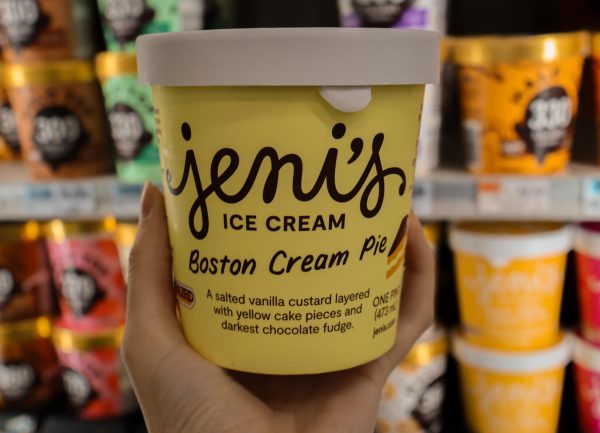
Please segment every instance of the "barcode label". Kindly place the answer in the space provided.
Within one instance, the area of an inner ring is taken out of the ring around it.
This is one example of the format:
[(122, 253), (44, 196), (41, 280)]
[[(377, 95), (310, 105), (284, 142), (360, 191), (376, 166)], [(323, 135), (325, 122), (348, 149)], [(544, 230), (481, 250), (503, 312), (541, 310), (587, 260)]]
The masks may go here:
[(413, 185), (412, 204), (412, 208), (415, 213), (421, 218), (430, 216), (432, 214), (433, 202), (433, 184), (430, 182), (417, 182)]
[(493, 179), (487, 180), (483, 179), (478, 182), (477, 189), (477, 206), (479, 211), (485, 214), (528, 214), (526, 215), (546, 213), (550, 210), (551, 204), (550, 181), (543, 179), (530, 179), (526, 180), (512, 179), (507, 179), (499, 180)]

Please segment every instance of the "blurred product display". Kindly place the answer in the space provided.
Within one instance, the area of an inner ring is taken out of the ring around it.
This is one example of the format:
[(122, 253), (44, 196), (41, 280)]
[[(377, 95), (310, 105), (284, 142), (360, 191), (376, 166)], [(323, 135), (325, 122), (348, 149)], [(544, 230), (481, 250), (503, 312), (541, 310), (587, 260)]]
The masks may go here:
[(207, 0), (98, 0), (98, 4), (101, 15), (106, 44), (109, 51), (135, 51), (135, 39), (140, 35), (144, 34), (193, 30), (198, 30), (204, 28), (204, 16), (207, 9)]
[(544, 349), (554, 344), (560, 339), (559, 322), (567, 254), (572, 249), (572, 227), (551, 223), (526, 224), (494, 223), (457, 223), (450, 228), (450, 244), (454, 253), (462, 333), (467, 341), (492, 349), (514, 351), (527, 351)]
[[(343, 0), (338, 0), (341, 24), (345, 27), (371, 27), (406, 28), (430, 30), (444, 34), (446, 29), (446, 12), (447, 4), (446, 0), (401, 0), (397, 1)], [(442, 97), (442, 85), (427, 85), (424, 98), (416, 170), (416, 176), (424, 176), (432, 172), (439, 165), (439, 150), (442, 115), (441, 111)], [(443, 66), (446, 59), (446, 50), (442, 49), (441, 61)]]
[(14, 110), (18, 130), (24, 156), (31, 174), (35, 178), (43, 179), (52, 178), (71, 178), (103, 174), (108, 172), (111, 164), (107, 136), (103, 102), (100, 87), (95, 78), (92, 63), (88, 61), (69, 60), (65, 61), (23, 64), (9, 64), (6, 71), (6, 79), (10, 100)]
[(497, 433), (510, 431), (516, 433), (556, 433), (558, 426), (565, 368), (571, 359), (571, 342), (569, 336), (563, 336), (559, 343), (544, 350), (521, 353), (491, 350), (470, 344), (456, 333), (453, 339), (453, 352), (459, 363), (465, 414), (467, 423), (471, 430), (478, 433)]
[(125, 182), (142, 183), (146, 180), (150, 180), (156, 183), (160, 183), (160, 165), (154, 121), (154, 112), (151, 87), (138, 83), (137, 74), (136, 55), (131, 53), (111, 52), (105, 52), (98, 55), (96, 59), (96, 70), (101, 81), (112, 140), (114, 144), (117, 156), (116, 168), (118, 177)]
[(61, 367), (61, 375), (65, 391), (73, 410), (78, 417), (86, 419), (103, 419), (123, 416), (135, 410), (137, 405), (134, 393), (120, 356), (120, 349), (123, 333), (123, 327), (119, 327), (100, 331), (73, 331), (59, 322), (55, 324), (52, 338), (57, 351)]
[(16, 126), (16, 122), (5, 84), (5, 74), (6, 69), (5, 64), (0, 63), (0, 161), (11, 160), (17, 160), (21, 158), (21, 152), (20, 143)]
[(51, 341), (51, 323), (48, 317), (39, 318), (0, 324), (0, 407), (4, 409), (16, 409), (20, 410), (41, 409), (50, 404), (58, 396), (60, 376), (57, 357)]
[(61, 322), (72, 329), (83, 330), (97, 330), (119, 326), (124, 323), (126, 290), (117, 247), (114, 240), (114, 231), (116, 223), (111, 217), (100, 221), (65, 222), (56, 219), (47, 225), (47, 246), (59, 301)]
[(31, 221), (26, 223), (0, 224), (0, 323), (10, 322), (18, 320), (31, 319), (41, 316), (50, 315), (54, 313), (51, 278), (48, 268), (47, 258), (43, 243), (41, 228), (36, 222)]
[(447, 361), (448, 345), (447, 336), (441, 328), (431, 327), (418, 340), (402, 362), (391, 373), (384, 388), (378, 415), (377, 426), (378, 432), (395, 433), (441, 433), (443, 429), (442, 408), (445, 392), (445, 377)]
[(91, 59), (94, 54), (95, 49), (92, 32), (93, 26), (92, 2), (88, 0), (1, 0), (0, 5), (0, 31), (2, 35), (2, 52), (4, 59), (10, 62), (33, 62), (78, 59)]
[(589, 36), (584, 33), (514, 37), (487, 37), (452, 39), (449, 43), (449, 59), (459, 66), (459, 80), (462, 115), (463, 136), (467, 154), (467, 167), (470, 172), (479, 174), (498, 173), (545, 174), (563, 172), (570, 160), (571, 149), (578, 106), (578, 98), (584, 59), (589, 53)]

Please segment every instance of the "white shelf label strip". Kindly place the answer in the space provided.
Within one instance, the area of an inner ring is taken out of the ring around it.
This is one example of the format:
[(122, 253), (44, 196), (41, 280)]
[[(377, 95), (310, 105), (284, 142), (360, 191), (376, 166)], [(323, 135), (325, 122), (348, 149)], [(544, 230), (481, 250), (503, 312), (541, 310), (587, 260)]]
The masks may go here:
[(509, 213), (517, 215), (528, 215), (545, 213), (550, 211), (551, 207), (551, 188), (550, 181), (546, 179), (479, 179), (477, 185), (477, 209), (483, 214), (505, 214)]

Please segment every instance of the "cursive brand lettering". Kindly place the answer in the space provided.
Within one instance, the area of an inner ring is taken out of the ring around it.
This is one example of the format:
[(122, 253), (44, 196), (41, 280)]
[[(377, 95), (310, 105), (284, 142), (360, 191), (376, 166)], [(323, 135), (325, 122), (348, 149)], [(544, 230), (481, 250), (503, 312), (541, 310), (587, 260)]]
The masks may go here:
[[(352, 188), (348, 191), (339, 191), (337, 173), (342, 168), (338, 164), (338, 148), (330, 148), (326, 155), (319, 174), (313, 185), (308, 190), (304, 189), (304, 162), (300, 156), (292, 153), (280, 155), (274, 147), (265, 147), (259, 150), (243, 183), (237, 192), (230, 193), (223, 190), (223, 186), (237, 173), (240, 163), (240, 155), (233, 148), (223, 148), (216, 152), (211, 162), (210, 171), (210, 185), (204, 186), (201, 179), (195, 151), (191, 149), (186, 151), (183, 173), (180, 182), (173, 186), (172, 171), (166, 170), (166, 178), (169, 192), (175, 196), (182, 194), (186, 188), (191, 176), (196, 192), (196, 198), (189, 211), (189, 227), (192, 234), (196, 239), (204, 239), (209, 231), (209, 214), (207, 200), (213, 194), (225, 203), (232, 204), (242, 202), (254, 187), (257, 177), (264, 165), (271, 163), (262, 191), (263, 202), (267, 204), (274, 200), (279, 187), (280, 172), (288, 165), (292, 170), (292, 180), (291, 191), (296, 200), (303, 202), (312, 201), (324, 188), (334, 201), (341, 203), (349, 202), (360, 195), (359, 203), (360, 211), (365, 218), (372, 218), (379, 213), (383, 205), (387, 178), (396, 177), (400, 179), (398, 194), (403, 197), (406, 189), (406, 177), (403, 169), (396, 167), (384, 168), (380, 152), (384, 143), (384, 133), (377, 133), (372, 139), (371, 154), (364, 169)], [(362, 140), (355, 138), (351, 144), (352, 156), (347, 165), (355, 163), (363, 149)], [(345, 126), (339, 123), (333, 127), (332, 136), (339, 141), (345, 134)], [(191, 129), (185, 122), (182, 126), (182, 136), (188, 142), (191, 138)]]

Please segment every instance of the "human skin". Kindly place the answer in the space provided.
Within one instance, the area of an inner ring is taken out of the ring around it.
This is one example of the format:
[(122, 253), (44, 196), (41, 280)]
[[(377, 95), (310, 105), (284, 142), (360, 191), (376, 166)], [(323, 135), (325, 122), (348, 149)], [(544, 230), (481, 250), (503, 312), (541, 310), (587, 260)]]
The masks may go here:
[(377, 410), (383, 386), (388, 375), (407, 353), (414, 342), (432, 322), (434, 311), (434, 293), (435, 267), (433, 254), (424, 237), (419, 221), (411, 213), (408, 234), (406, 268), (398, 320), (398, 332), (394, 347), (383, 356), (369, 363), (352, 369), (325, 374), (294, 376), (274, 376), (242, 373), (225, 370), (210, 363), (188, 346), (177, 319), (171, 269), (171, 255), (163, 197), (157, 189), (148, 184), (144, 190), (139, 228), (130, 259), (127, 319), (123, 348), (123, 355), (150, 433), (373, 433)]

